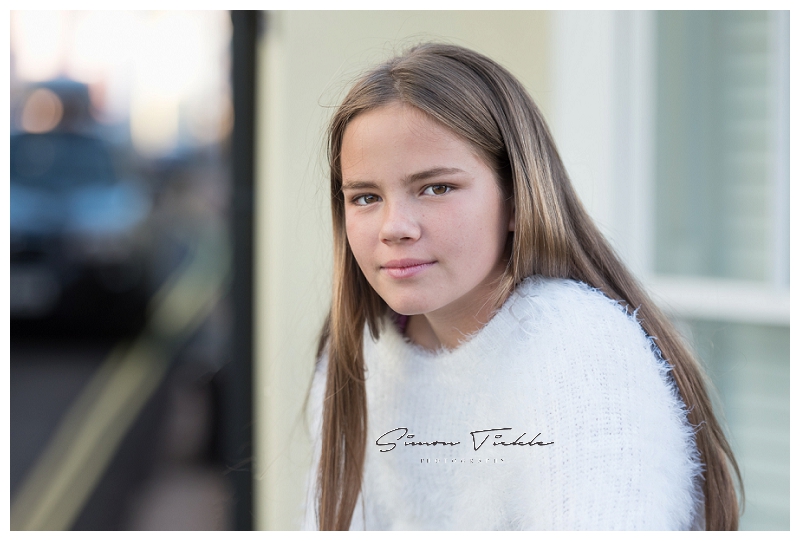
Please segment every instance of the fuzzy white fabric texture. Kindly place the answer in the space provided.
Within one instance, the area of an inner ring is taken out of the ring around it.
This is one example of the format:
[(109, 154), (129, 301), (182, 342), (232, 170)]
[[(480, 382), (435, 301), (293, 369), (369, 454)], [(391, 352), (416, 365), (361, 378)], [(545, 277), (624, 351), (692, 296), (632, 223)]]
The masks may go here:
[[(580, 282), (532, 277), (521, 283), (488, 324), (454, 350), (429, 351), (408, 342), (387, 316), (377, 343), (365, 328), (365, 360), (367, 371), (368, 439), (362, 490), (350, 530), (669, 530), (702, 529), (704, 524), (700, 461), (683, 402), (655, 343), (620, 305)], [(327, 360), (321, 359), (310, 394), (311, 430), (316, 439), (313, 465), (319, 464), (321, 415)], [(309, 477), (304, 529), (316, 529), (314, 469)]]

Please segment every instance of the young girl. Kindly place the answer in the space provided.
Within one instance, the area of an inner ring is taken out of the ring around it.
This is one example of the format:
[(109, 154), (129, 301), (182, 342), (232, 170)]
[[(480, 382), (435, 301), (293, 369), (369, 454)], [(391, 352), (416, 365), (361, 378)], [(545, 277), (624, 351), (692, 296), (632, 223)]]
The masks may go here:
[(306, 527), (317, 529), (737, 529), (738, 505), (729, 467), (739, 475), (734, 458), (711, 408), (703, 372), (668, 320), (645, 294), (597, 230), (575, 194), (542, 115), (519, 82), (495, 62), (475, 52), (453, 45), (423, 44), (369, 72), (354, 85), (331, 120), (329, 142), (334, 241), (333, 303), (323, 330), (311, 398), (316, 417), (315, 471), (307, 505)]

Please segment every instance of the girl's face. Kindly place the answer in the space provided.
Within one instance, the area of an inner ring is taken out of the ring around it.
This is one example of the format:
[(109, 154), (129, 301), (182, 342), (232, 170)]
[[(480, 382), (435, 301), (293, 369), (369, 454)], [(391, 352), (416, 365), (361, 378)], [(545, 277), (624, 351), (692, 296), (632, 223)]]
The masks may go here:
[(505, 267), (504, 251), (508, 234), (514, 227), (510, 201), (505, 203), (495, 174), (468, 142), (414, 107), (395, 103), (358, 115), (347, 127), (342, 140), (341, 161), (347, 238), (351, 249), (363, 273), (373, 288), (394, 311), (406, 315), (422, 314), (449, 317), (469, 317), (482, 308), (495, 286), (492, 282), (501, 275)]

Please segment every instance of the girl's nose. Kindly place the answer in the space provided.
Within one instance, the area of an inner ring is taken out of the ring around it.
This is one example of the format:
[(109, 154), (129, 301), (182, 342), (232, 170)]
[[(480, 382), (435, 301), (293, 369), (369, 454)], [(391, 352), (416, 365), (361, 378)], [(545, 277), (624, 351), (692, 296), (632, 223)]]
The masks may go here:
[(392, 203), (387, 201), (384, 205), (384, 211), (380, 234), (381, 241), (385, 243), (392, 243), (417, 240), (420, 235), (421, 229), (417, 218), (408, 204), (397, 202)]

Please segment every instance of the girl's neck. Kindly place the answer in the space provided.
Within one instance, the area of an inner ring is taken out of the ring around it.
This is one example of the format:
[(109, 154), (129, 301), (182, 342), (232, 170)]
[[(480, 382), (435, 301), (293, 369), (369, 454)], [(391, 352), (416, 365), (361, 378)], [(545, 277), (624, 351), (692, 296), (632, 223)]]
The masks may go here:
[(425, 314), (410, 315), (405, 330), (406, 337), (412, 342), (424, 348), (431, 350), (436, 350), (442, 347), (452, 350), (457, 348), (467, 337), (476, 333), (489, 322), (500, 306), (494, 306), (487, 301), (475, 312), (474, 306), (469, 310), (458, 309), (442, 310)]

